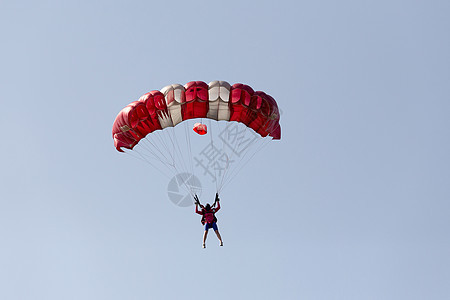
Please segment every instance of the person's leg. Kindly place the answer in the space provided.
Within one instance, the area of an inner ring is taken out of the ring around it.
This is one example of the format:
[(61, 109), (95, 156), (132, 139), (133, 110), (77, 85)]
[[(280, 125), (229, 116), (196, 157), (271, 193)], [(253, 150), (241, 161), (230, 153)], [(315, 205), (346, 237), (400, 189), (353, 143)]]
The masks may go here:
[(212, 226), (220, 242), (220, 246), (223, 246), (223, 244), (221, 236), (218, 230), (217, 224), (215, 223), (213, 223)]
[(221, 236), (218, 230), (215, 231), (215, 232), (220, 242), (220, 246), (223, 246), (223, 242), (222, 241)]
[(205, 246), (207, 245), (205, 245), (208, 232), (207, 228), (204, 232), (203, 239), (203, 248), (207, 247)]

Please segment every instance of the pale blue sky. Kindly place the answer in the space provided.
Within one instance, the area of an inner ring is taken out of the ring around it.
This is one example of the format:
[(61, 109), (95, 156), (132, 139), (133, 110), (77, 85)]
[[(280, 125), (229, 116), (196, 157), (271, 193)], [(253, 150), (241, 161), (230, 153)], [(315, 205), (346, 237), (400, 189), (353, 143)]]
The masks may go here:
[[(0, 1), (0, 89), (2, 137), (0, 141), (0, 299), (96, 299), (198, 299), (204, 297), (218, 299), (448, 299), (450, 295), (450, 158), (449, 124), (450, 106), (450, 2), (446, 1), (158, 1)], [(207, 250), (201, 249), (202, 227), (192, 209), (174, 206), (167, 197), (167, 179), (139, 161), (115, 151), (111, 135), (112, 122), (120, 109), (146, 92), (173, 83), (185, 83), (192, 80), (242, 82), (273, 95), (282, 109), (282, 141), (266, 146), (222, 194), (222, 210), (218, 215), (225, 246), (220, 248), (212, 235)]]

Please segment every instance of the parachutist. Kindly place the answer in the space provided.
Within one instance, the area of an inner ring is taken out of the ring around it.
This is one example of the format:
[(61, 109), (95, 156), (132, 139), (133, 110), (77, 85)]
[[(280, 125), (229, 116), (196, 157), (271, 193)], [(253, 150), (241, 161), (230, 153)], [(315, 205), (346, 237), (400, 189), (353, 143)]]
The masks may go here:
[[(205, 230), (203, 236), (203, 242), (202, 247), (206, 249), (206, 241), (209, 229), (212, 228), (216, 234), (220, 242), (220, 246), (223, 246), (223, 242), (217, 226), (217, 219), (215, 214), (220, 208), (220, 200), (216, 192), (216, 196), (214, 204), (211, 206), (209, 203), (204, 206), (200, 204), (199, 200), (197, 195), (194, 196), (196, 207), (196, 213), (202, 215), (201, 223), (205, 226)], [(200, 206), (201, 210), (198, 209), (198, 206)], [(217, 208), (215, 206), (217, 202)]]

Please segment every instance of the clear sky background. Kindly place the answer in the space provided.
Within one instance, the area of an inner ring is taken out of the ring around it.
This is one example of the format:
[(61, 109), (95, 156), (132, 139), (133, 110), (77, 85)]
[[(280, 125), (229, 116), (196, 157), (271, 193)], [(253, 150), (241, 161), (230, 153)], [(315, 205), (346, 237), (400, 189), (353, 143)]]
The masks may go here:
[[(0, 1), (0, 89), (2, 137), (0, 143), (0, 299), (97, 299), (324, 299), (450, 299), (450, 140), (450, 1), (438, 1), (175, 1)], [(115, 151), (110, 131), (117, 112), (144, 93), (172, 83), (185, 83), (192, 80), (242, 82), (273, 95), (282, 109), (282, 140), (266, 146), (223, 192), (219, 223), (225, 246), (221, 248), (212, 234), (206, 251), (201, 248), (202, 227), (192, 208), (177, 207), (167, 198), (167, 179), (137, 160)]]

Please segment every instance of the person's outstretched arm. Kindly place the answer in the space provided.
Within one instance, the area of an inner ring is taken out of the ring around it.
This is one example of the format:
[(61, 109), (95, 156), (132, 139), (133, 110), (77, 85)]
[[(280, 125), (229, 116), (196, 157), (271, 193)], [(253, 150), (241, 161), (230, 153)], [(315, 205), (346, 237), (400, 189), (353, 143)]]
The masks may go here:
[(198, 206), (196, 203), (195, 208), (195, 212), (198, 214), (202, 215), (202, 211), (200, 211), (198, 210)]
[(220, 208), (220, 200), (217, 200), (217, 207), (215, 208), (215, 212), (217, 212)]
[(201, 206), (198, 196), (195, 194), (194, 195), (194, 202), (197, 206), (197, 204)]

